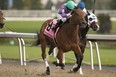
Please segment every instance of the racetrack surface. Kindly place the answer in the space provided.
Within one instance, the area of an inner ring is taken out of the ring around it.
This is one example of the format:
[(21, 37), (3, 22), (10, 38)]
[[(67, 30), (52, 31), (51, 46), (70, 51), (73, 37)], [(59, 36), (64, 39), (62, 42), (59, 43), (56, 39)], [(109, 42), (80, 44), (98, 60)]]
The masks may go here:
[(45, 68), (45, 64), (42, 62), (29, 62), (28, 61), (27, 66), (22, 66), (20, 65), (20, 61), (14, 60), (3, 60), (3, 64), (0, 65), (0, 77), (116, 77), (116, 67), (109, 67), (103, 66), (103, 70), (99, 71), (97, 66), (94, 68), (96, 68), (95, 70), (91, 70), (89, 65), (83, 65), (83, 73), (85, 74), (81, 75), (80, 76), (79, 72), (73, 73), (68, 73), (73, 66), (74, 65), (70, 65), (66, 64), (65, 69), (66, 70), (63, 70), (59, 68), (52, 64), (50, 64), (51, 70), (51, 75), (47, 76), (44, 74), (46, 69)]

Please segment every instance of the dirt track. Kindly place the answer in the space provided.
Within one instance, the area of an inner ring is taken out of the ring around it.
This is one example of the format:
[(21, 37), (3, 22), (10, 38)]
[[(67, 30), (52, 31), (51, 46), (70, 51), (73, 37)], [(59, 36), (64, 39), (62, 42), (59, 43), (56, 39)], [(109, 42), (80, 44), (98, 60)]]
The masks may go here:
[(19, 61), (11, 61), (8, 60), (4, 62), (4, 60), (2, 65), (0, 65), (0, 77), (116, 77), (116, 70), (114, 66), (114, 69), (109, 69), (111, 68), (104, 69), (101, 71), (97, 70), (99, 69), (95, 70), (91, 70), (90, 67), (91, 66), (83, 65), (83, 73), (84, 73), (83, 75), (79, 75), (78, 71), (77, 73), (68, 73), (68, 72), (71, 68), (73, 65), (66, 65), (65, 70), (61, 70), (61, 69), (51, 64), (50, 63), (51, 67), (51, 75), (47, 76), (43, 75), (44, 71), (45, 73), (45, 68), (43, 63), (35, 62), (26, 63), (29, 65), (25, 66), (21, 66)]

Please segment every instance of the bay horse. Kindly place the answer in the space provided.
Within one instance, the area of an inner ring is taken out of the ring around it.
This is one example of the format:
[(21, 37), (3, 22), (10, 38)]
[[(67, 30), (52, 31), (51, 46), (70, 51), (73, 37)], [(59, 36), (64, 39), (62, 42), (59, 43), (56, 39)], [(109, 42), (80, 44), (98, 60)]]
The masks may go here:
[[(87, 22), (87, 26), (85, 28), (81, 28), (81, 26), (78, 33), (79, 35), (80, 41), (79, 45), (81, 49), (82, 53), (84, 53), (87, 41), (87, 39), (86, 35), (88, 32), (90, 28), (94, 31), (98, 31), (99, 29), (98, 21), (97, 16), (93, 13), (91, 12), (90, 14), (87, 10), (87, 13), (85, 17), (85, 18)], [(50, 47), (48, 54), (49, 54), (48, 57), (50, 56), (50, 55), (53, 51), (53, 49), (56, 49), (54, 52), (56, 53), (58, 50), (55, 48), (56, 46), (55, 47), (53, 43)], [(53, 62), (53, 65), (54, 63), (57, 67), (59, 62), (58, 60), (58, 58), (57, 61)], [(64, 62), (63, 60), (64, 64), (65, 62), (64, 56), (63, 58)], [(55, 55), (55, 57), (56, 57), (56, 56)]]
[(3, 28), (4, 24), (4, 19), (2, 11), (0, 11), (0, 28)]
[(74, 51), (75, 55), (77, 62), (76, 60), (76, 65), (74, 69), (73, 67), (73, 72), (77, 72), (81, 65), (83, 59), (83, 55), (79, 46), (79, 37), (78, 33), (79, 29), (79, 25), (84, 26), (85, 26), (86, 22), (86, 21), (84, 17), (84, 12), (80, 9), (75, 9), (73, 13), (72, 14), (72, 15), (69, 20), (69, 22), (66, 22), (62, 24), (62, 27), (61, 27), (56, 35), (55, 41), (56, 39), (56, 45), (54, 43), (53, 39), (52, 39), (44, 34), (44, 30), (48, 24), (49, 23), (53, 20), (48, 20), (44, 22), (40, 30), (38, 38), (40, 40), (41, 50), (42, 50), (42, 54), (41, 54), (46, 66), (46, 74), (49, 75), (50, 75), (50, 69), (46, 56), (46, 47), (49, 43), (52, 46), (53, 43), (53, 46), (54, 47), (50, 47), (51, 49), (55, 47), (54, 46), (57, 46), (58, 48), (58, 52), (57, 57), (59, 60), (59, 67), (60, 65), (62, 69), (64, 66), (64, 64), (62, 62), (63, 53), (66, 52), (70, 51)]

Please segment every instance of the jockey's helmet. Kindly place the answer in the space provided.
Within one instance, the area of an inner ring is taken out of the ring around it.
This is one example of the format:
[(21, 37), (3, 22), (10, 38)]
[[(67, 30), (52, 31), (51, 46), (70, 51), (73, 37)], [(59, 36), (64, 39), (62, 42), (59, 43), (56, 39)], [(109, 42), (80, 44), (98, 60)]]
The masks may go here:
[(80, 2), (77, 4), (77, 8), (78, 7), (83, 10), (85, 7), (85, 6), (84, 2)]
[(72, 10), (75, 8), (75, 3), (73, 1), (69, 0), (66, 4), (66, 8), (67, 7)]

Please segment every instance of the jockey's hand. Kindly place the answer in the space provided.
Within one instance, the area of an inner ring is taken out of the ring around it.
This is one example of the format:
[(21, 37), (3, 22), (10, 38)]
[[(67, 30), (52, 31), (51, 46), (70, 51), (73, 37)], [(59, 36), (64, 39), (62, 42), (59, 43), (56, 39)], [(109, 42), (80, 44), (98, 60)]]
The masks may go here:
[(67, 14), (67, 18), (70, 18), (72, 16), (69, 12), (69, 14)]
[(69, 13), (68, 12), (67, 17), (71, 15), (71, 13)]

